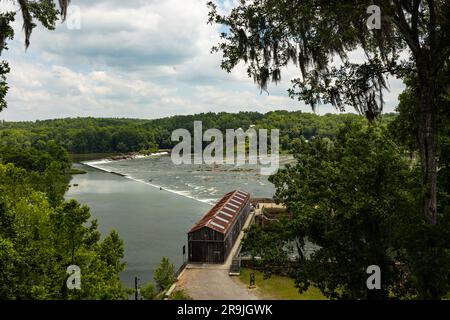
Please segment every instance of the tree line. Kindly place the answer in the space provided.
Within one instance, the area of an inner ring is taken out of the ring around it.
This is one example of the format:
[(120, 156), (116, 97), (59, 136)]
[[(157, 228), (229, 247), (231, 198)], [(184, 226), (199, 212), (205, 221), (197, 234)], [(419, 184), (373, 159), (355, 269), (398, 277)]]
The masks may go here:
[[(74, 154), (85, 153), (103, 153), (154, 152), (160, 149), (170, 149), (177, 143), (170, 140), (172, 131), (181, 128), (187, 129), (193, 134), (194, 121), (202, 121), (204, 130), (216, 128), (223, 132), (227, 129), (236, 129), (241, 128), (246, 130), (250, 127), (280, 130), (280, 144), (282, 149), (287, 151), (291, 149), (294, 141), (302, 137), (308, 140), (315, 136), (330, 137), (336, 136), (340, 127), (351, 121), (361, 121), (362, 117), (355, 114), (327, 114), (322, 116), (311, 113), (280, 111), (275, 111), (262, 114), (257, 112), (221, 113), (206, 113), (182, 116), (176, 116), (152, 120), (130, 119), (94, 118), (73, 118), (28, 122), (3, 122), (0, 127), (0, 143), (5, 146), (38, 147), (51, 141), (61, 146), (69, 152)], [(388, 114), (384, 116), (387, 122), (395, 118), (395, 114)]]

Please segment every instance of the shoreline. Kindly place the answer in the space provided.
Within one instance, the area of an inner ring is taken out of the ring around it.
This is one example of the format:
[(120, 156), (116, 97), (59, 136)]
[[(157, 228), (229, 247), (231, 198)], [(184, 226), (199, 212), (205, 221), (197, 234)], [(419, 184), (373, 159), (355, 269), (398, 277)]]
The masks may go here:
[(158, 152), (147, 154), (137, 152), (123, 153), (69, 153), (69, 156), (73, 163), (81, 163), (85, 161), (106, 160), (106, 159), (115, 160), (141, 158), (154, 155), (163, 154), (169, 154), (171, 150), (169, 149), (159, 149)]

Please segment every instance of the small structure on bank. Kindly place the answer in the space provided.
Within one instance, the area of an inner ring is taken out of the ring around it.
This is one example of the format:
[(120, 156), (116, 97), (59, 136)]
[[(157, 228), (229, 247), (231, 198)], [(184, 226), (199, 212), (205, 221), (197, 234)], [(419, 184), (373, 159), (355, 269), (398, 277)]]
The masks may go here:
[(211, 210), (207, 212), (203, 218), (197, 222), (194, 226), (188, 233), (188, 261), (199, 263), (224, 263), (226, 260), (235, 242), (245, 223), (250, 212), (250, 194), (241, 190), (236, 190), (226, 194)]

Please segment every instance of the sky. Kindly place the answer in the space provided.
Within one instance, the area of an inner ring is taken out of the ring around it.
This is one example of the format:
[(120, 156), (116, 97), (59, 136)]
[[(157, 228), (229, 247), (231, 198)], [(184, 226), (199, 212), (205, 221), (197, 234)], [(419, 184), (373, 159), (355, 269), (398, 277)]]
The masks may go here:
[[(220, 68), (221, 53), (211, 54), (211, 47), (218, 42), (220, 26), (207, 24), (208, 12), (205, 0), (72, 0), (73, 8), (66, 22), (58, 25), (52, 32), (39, 25), (32, 33), (30, 47), (25, 51), (21, 17), (17, 17), (15, 24), (16, 35), (14, 40), (9, 42), (9, 50), (2, 53), (2, 58), (9, 62), (12, 70), (8, 77), (10, 90), (7, 96), (8, 108), (0, 113), (0, 120), (15, 121), (89, 116), (96, 117), (159, 118), (167, 116), (208, 112), (236, 112), (243, 111), (300, 110), (311, 113), (311, 107), (288, 97), (287, 92), (291, 79), (299, 76), (299, 70), (294, 66), (284, 69), (281, 83), (269, 85), (268, 93), (262, 92), (247, 75), (245, 65), (241, 64), (230, 74)], [(390, 91), (385, 93), (385, 112), (393, 111), (398, 102), (397, 98), (404, 86), (400, 80), (390, 80)], [(331, 105), (318, 106), (317, 113), (337, 112)], [(226, 13), (233, 5), (233, 0), (221, 1), (221, 7)], [(9, 1), (0, 0), (0, 12), (10, 9)], [(78, 9), (80, 28), (73, 28), (76, 20)], [(355, 61), (362, 57), (361, 53), (354, 53)]]

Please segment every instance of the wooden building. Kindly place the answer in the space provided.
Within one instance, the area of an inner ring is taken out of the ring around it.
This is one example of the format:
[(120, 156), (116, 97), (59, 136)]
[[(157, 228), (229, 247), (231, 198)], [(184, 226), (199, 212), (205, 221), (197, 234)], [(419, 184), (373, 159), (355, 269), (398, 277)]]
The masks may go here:
[(207, 212), (203, 218), (197, 222), (194, 226), (188, 233), (188, 258), (189, 262), (204, 263), (224, 263), (229, 255), (232, 248), (245, 223), (250, 212), (250, 194), (239, 190), (235, 190), (226, 194), (211, 210)]

